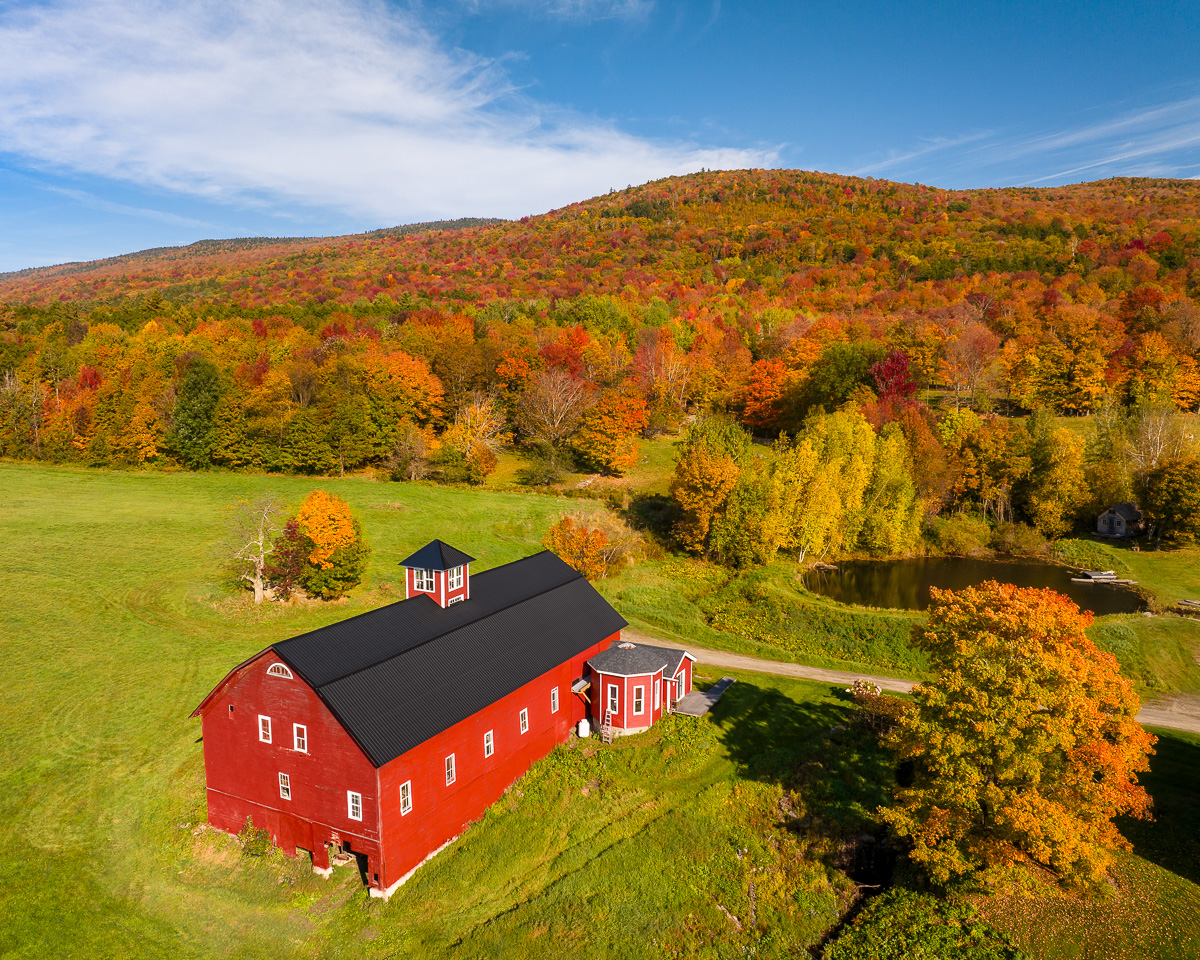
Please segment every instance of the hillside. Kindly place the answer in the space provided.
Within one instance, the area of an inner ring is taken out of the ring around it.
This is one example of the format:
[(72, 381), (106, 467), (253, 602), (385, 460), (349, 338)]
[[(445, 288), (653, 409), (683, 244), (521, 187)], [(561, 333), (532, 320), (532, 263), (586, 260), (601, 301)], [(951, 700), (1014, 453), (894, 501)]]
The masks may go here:
[[(329, 240), (225, 241), (0, 277), (0, 453), (13, 457), (118, 464), (161, 462), (323, 472), (381, 463), (397, 443), (396, 423), (411, 421), (435, 439), (475, 390), (520, 395), (532, 372), (561, 369), (594, 390), (637, 394), (647, 405), (650, 430), (671, 428), (686, 408), (733, 412), (764, 435), (795, 428), (806, 408), (841, 401), (859, 386), (878, 389), (864, 371), (882, 352), (901, 351), (929, 401), (946, 392), (977, 406), (1083, 414), (1107, 402), (1162, 401), (1187, 411), (1200, 403), (1200, 182), (1125, 178), (1060, 188), (957, 191), (796, 171), (757, 170), (698, 174), (650, 183), (521, 220), (455, 229), (395, 229)], [(201, 410), (206, 440), (188, 449), (179, 422), (182, 385), (198, 356), (212, 363), (216, 404)], [(828, 396), (786, 399), (829, 345), (846, 342), (862, 370)]]

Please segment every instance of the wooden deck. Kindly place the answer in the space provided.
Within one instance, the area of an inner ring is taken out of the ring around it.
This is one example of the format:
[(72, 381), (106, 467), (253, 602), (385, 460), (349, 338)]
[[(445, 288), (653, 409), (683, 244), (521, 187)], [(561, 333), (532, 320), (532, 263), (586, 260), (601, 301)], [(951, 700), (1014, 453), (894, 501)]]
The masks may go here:
[(695, 690), (683, 697), (675, 706), (674, 712), (688, 716), (697, 717), (703, 716), (713, 706), (718, 702), (728, 688), (735, 682), (734, 678), (724, 677), (706, 691)]

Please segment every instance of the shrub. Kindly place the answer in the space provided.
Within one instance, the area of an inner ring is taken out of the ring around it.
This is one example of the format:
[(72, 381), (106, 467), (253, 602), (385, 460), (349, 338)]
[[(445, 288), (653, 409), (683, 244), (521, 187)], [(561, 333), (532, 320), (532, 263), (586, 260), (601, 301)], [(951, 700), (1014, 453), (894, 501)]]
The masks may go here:
[(968, 903), (951, 901), (901, 888), (893, 888), (870, 900), (862, 911), (827, 948), (824, 955), (827, 960), (1023, 960), (1024, 956), (1007, 937), (977, 918), (972, 907)]
[(895, 727), (911, 707), (910, 702), (895, 696), (886, 696), (880, 687), (871, 681), (859, 679), (854, 681), (851, 687), (847, 689), (859, 710), (855, 720), (876, 733), (886, 735)]
[(554, 450), (549, 444), (538, 444), (533, 450), (523, 468), (518, 471), (517, 475), (521, 483), (530, 486), (550, 486), (562, 479), (563, 473)]
[(252, 818), (248, 816), (243, 826), (237, 835), (237, 839), (241, 843), (244, 856), (265, 856), (270, 852), (272, 845), (272, 838), (269, 831), (265, 829), (255, 829)]
[(991, 534), (990, 545), (997, 552), (1018, 556), (1038, 556), (1047, 553), (1047, 542), (1039, 531), (1024, 523), (1005, 522), (997, 525)]
[(977, 555), (986, 552), (986, 545), (990, 538), (991, 531), (986, 521), (977, 516), (966, 514), (960, 514), (947, 517), (936, 517), (931, 521), (929, 532), (934, 545), (942, 552), (949, 555), (964, 556)]

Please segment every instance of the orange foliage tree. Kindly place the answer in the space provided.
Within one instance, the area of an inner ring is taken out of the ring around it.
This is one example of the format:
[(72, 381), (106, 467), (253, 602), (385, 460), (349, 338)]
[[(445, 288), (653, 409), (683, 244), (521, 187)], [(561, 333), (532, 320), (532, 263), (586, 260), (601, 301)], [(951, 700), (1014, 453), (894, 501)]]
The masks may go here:
[(591, 528), (569, 516), (565, 516), (552, 526), (543, 542), (543, 546), (557, 555), (589, 580), (603, 578), (607, 571), (605, 557), (606, 537), (603, 531)]
[(636, 437), (648, 422), (648, 406), (644, 397), (606, 391), (583, 416), (572, 442), (573, 447), (585, 465), (604, 473), (619, 476), (637, 463), (639, 450)]
[(297, 517), (301, 529), (314, 545), (307, 560), (320, 569), (328, 569), (332, 566), (331, 558), (338, 549), (352, 544), (358, 538), (350, 508), (343, 500), (322, 490), (315, 490), (308, 495), (300, 507)]
[(542, 545), (556, 554), (590, 580), (602, 578), (631, 560), (642, 545), (642, 538), (618, 517), (610, 513), (604, 511), (590, 515), (582, 514), (564, 516), (552, 526)]
[(911, 857), (938, 882), (978, 871), (985, 880), (1001, 878), (1021, 863), (1041, 864), (1072, 885), (1097, 884), (1104, 878), (1112, 847), (1129, 847), (1111, 821), (1119, 814), (1148, 817), (1151, 801), (1136, 776), (1146, 769), (1155, 739), (1136, 720), (1140, 702), (1129, 681), (1120, 675), (1115, 657), (1099, 651), (1084, 634), (1092, 618), (1056, 592), (991, 583), (955, 592), (934, 590), (929, 623), (914, 632), (916, 644), (929, 653), (937, 677), (914, 690), (915, 708), (902, 717), (890, 740), (901, 759), (913, 763), (913, 782), (895, 790), (894, 805), (879, 813), (911, 846)]

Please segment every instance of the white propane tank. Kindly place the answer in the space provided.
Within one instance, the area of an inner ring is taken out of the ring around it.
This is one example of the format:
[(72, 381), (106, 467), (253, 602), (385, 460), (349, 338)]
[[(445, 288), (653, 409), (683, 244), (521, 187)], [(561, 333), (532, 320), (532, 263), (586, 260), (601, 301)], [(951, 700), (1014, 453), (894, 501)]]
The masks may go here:
[(577, 734), (579, 738), (588, 738), (590, 735), (590, 725), (588, 720), (586, 718), (579, 720), (577, 727)]

